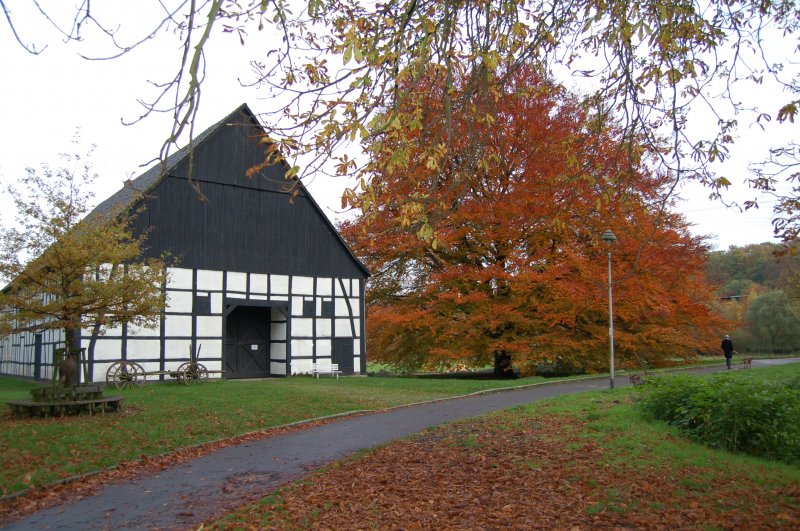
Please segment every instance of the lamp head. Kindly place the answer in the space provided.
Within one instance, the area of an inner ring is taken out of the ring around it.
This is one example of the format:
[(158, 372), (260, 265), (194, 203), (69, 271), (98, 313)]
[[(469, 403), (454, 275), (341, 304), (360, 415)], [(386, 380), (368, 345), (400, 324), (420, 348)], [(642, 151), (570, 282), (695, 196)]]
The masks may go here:
[(603, 242), (610, 246), (612, 244), (617, 241), (617, 238), (611, 230), (607, 230), (602, 234), (601, 238)]

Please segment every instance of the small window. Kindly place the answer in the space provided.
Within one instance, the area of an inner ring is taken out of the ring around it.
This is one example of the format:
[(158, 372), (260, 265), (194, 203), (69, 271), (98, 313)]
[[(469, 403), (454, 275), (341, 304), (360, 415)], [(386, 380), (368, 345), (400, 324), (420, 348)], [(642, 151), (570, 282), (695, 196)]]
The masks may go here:
[(334, 317), (334, 302), (331, 300), (321, 302), (321, 317)]
[(304, 300), (303, 305), (303, 317), (315, 317), (315, 303), (313, 299), (311, 300)]
[(207, 315), (211, 313), (211, 309), (210, 296), (195, 296), (194, 301), (194, 313), (198, 315)]

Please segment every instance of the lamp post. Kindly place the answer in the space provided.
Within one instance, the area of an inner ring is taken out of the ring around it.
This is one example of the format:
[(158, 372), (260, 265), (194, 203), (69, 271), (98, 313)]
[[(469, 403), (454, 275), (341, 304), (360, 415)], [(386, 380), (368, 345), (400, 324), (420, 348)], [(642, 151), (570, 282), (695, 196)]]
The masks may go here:
[(614, 388), (615, 367), (614, 364), (614, 332), (613, 309), (612, 277), (611, 260), (611, 245), (618, 239), (611, 230), (606, 230), (601, 237), (602, 241), (606, 244), (608, 248), (607, 252), (608, 260), (608, 290), (609, 312), (609, 328), (610, 350), (610, 389)]

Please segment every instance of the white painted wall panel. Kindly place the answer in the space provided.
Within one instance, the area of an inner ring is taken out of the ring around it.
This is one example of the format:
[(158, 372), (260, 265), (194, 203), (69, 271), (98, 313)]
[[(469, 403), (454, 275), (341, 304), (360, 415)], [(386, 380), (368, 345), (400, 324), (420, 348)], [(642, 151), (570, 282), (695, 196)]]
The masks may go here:
[(217, 314), (221, 314), (223, 310), (222, 309), (222, 293), (212, 293), (210, 296), (211, 309), (211, 313)]
[(292, 297), (291, 312), (291, 316), (303, 316), (303, 297)]
[(221, 271), (203, 270), (197, 270), (197, 289), (200, 291), (221, 291), (223, 286), (223, 274)]
[(198, 339), (197, 344), (199, 351), (199, 360), (211, 371), (211, 367), (209, 366), (209, 362), (204, 361), (209, 358), (222, 358), (222, 341), (215, 339)]
[(288, 287), (289, 287), (288, 276), (284, 275), (271, 275), (270, 280), (270, 290), (271, 294), (288, 295), (289, 292)]
[(313, 278), (300, 276), (296, 276), (292, 278), (292, 295), (313, 295)]
[(325, 356), (330, 357), (332, 353), (332, 348), (331, 344), (332, 344), (331, 340), (325, 340), (317, 339), (317, 344), (316, 353), (317, 357)]
[(304, 360), (296, 359), (292, 361), (292, 365), (291, 369), (293, 374), (310, 374), (311, 370), (311, 360)]
[(220, 316), (197, 316), (196, 331), (198, 337), (210, 337), (208, 336), (217, 337), (222, 337), (222, 330), (223, 318)]
[(167, 339), (165, 342), (165, 359), (174, 359), (179, 358), (188, 359), (190, 355), (191, 343), (191, 339)]
[(346, 300), (342, 298), (336, 298), (334, 304), (334, 311), (336, 317), (349, 317), (350, 315)]
[(321, 318), (316, 320), (316, 337), (331, 337), (332, 327), (332, 319), (326, 318)]
[(270, 358), (276, 360), (286, 360), (286, 343), (270, 343)]
[(299, 357), (306, 356), (312, 356), (313, 352), (313, 340), (309, 339), (294, 339), (291, 341), (292, 355)]
[(293, 337), (312, 337), (313, 333), (313, 318), (299, 318), (295, 317), (292, 321), (292, 333)]
[(350, 308), (351, 306), (353, 316), (359, 316), (360, 314), (360, 303), (358, 298), (351, 298), (350, 301)]
[(286, 375), (286, 363), (276, 363), (272, 362), (270, 365), (270, 373), (274, 375)]
[[(219, 360), (209, 361), (203, 360), (202, 363), (208, 371), (220, 371), (223, 363)], [(209, 378), (219, 378), (222, 376), (219, 372), (215, 373), (209, 374)]]
[(193, 271), (191, 269), (177, 268), (167, 268), (168, 275), (167, 286), (168, 289), (186, 289), (191, 290), (192, 288)]
[(160, 339), (128, 339), (127, 344), (127, 355), (129, 360), (142, 359), (152, 359), (160, 357)]
[(191, 313), (193, 309), (193, 292), (184, 292), (167, 290), (166, 297), (167, 303), (166, 312), (187, 313)]
[(335, 328), (334, 332), (336, 337), (353, 337), (352, 331), (349, 319), (335, 319)]
[(272, 340), (286, 340), (286, 334), (287, 326), (285, 322), (281, 323), (277, 323), (273, 322), (271, 325), (271, 334), (270, 336)]
[(247, 289), (247, 274), (239, 272), (227, 272), (227, 283), (226, 287), (227, 291), (234, 291), (246, 293)]
[(317, 278), (317, 285), (316, 296), (331, 296), (333, 287), (332, 284), (334, 279), (328, 278)]
[(192, 328), (192, 317), (187, 315), (165, 315), (165, 335), (168, 337), (191, 336)]
[(160, 329), (158, 325), (153, 329), (137, 326), (138, 325), (128, 324), (128, 337), (160, 337)]
[(265, 274), (250, 274), (250, 293), (261, 294), (267, 295), (268, 291), (268, 280), (269, 276)]
[(96, 343), (94, 351), (94, 356), (95, 360), (104, 361), (110, 360), (112, 361), (121, 359), (121, 341), (114, 339), (107, 339), (99, 338)]

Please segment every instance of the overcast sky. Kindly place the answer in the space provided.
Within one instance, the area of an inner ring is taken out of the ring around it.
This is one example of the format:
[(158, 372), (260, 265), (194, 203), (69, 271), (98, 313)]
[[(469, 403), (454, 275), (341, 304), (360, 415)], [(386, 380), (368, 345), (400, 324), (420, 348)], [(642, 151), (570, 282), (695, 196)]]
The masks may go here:
[[(95, 143), (94, 169), (100, 175), (95, 197), (98, 202), (117, 190), (125, 179), (139, 175), (157, 155), (169, 131), (171, 115), (152, 116), (134, 125), (124, 126), (121, 121), (132, 121), (144, 111), (136, 99), (155, 95), (148, 81), (163, 81), (175, 72), (179, 57), (178, 40), (169, 36), (153, 40), (129, 55), (110, 61), (85, 61), (76, 52), (103, 54), (102, 40), (89, 38), (80, 46), (62, 44), (38, 17), (20, 10), (28, 0), (5, 2), (18, 15), (15, 19), (23, 40), (49, 46), (41, 55), (34, 56), (21, 49), (6, 26), (0, 24), (0, 118), (0, 183), (11, 183), (29, 166), (37, 166), (42, 162), (58, 163), (57, 153), (71, 150), (70, 142), (77, 127), (85, 146)], [(208, 58), (208, 79), (203, 88), (196, 134), (221, 119), (242, 103), (248, 103), (256, 113), (273, 110), (276, 103), (264, 98), (264, 94), (241, 86), (239, 79), (248, 80), (250, 70), (248, 63), (258, 48), (258, 40), (252, 37), (245, 48), (241, 46), (236, 35), (218, 33), (212, 37)], [(680, 189), (680, 195), (686, 199), (679, 208), (693, 224), (695, 234), (709, 235), (716, 248), (772, 241), (771, 200), (762, 197), (762, 207), (756, 211), (743, 212), (708, 199), (708, 191), (697, 185)], [(753, 128), (744, 128), (734, 159), (723, 169), (734, 185), (725, 198), (731, 203), (756, 197), (743, 185), (752, 147), (769, 145), (771, 137)], [(332, 219), (336, 219), (342, 191), (348, 182), (326, 177), (320, 177), (306, 184), (317, 201)], [(113, 2), (114, 8), (132, 7), (131, 13), (114, 13), (115, 18), (129, 23), (121, 29), (120, 38), (133, 37), (122, 30), (137, 27), (129, 22), (146, 11), (139, 2)], [(0, 220), (7, 223), (11, 215), (6, 195), (0, 206)], [(797, 134), (796, 124), (778, 131), (780, 135)]]

